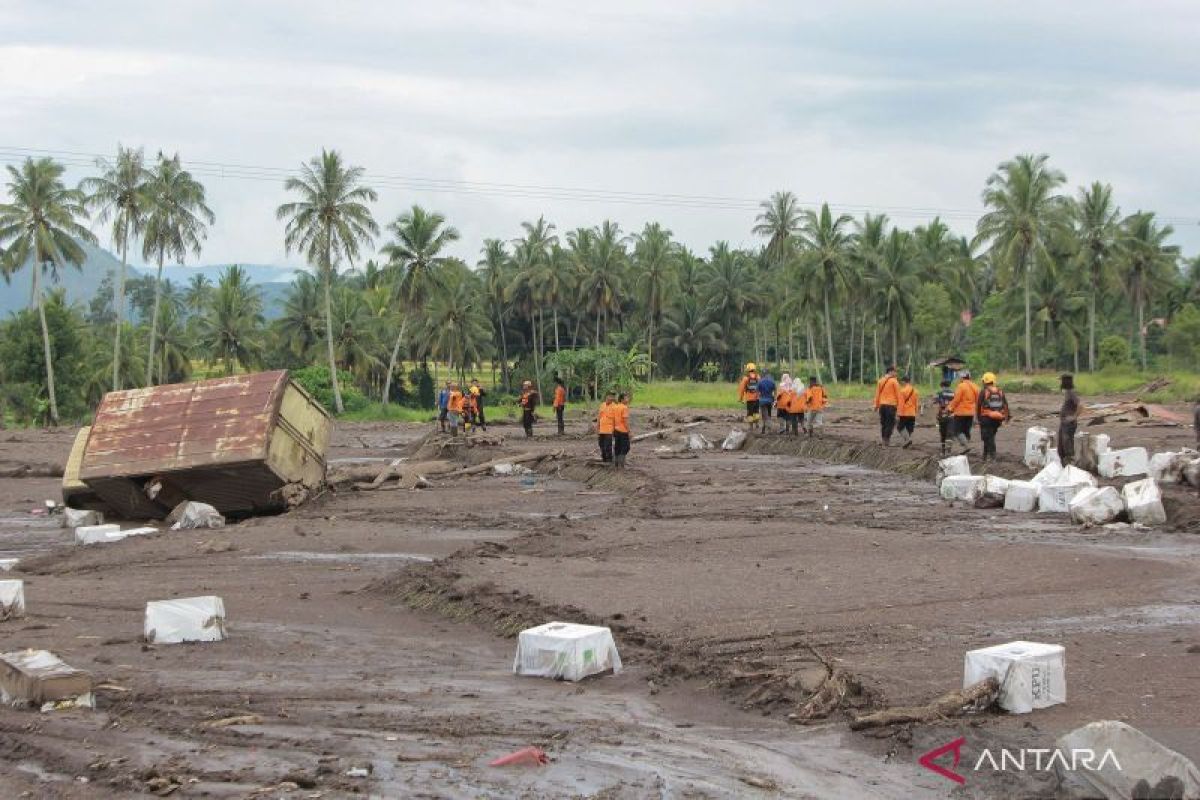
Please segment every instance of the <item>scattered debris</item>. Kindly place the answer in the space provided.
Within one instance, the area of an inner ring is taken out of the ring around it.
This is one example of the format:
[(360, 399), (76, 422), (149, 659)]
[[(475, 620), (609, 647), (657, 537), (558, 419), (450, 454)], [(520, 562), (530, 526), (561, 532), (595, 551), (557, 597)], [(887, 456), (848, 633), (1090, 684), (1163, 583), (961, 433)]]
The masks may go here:
[(1104, 487), (1089, 487), (1078, 493), (1068, 504), (1068, 510), (1073, 522), (1089, 527), (1106, 524), (1117, 518), (1124, 509), (1124, 503), (1119, 492), (1111, 486)]
[(1006, 511), (1025, 512), (1032, 512), (1036, 510), (1040, 485), (1031, 481), (1010, 480), (1008, 485), (1003, 506)]
[(1098, 464), (1098, 470), (1101, 476), (1106, 478), (1127, 477), (1145, 475), (1149, 467), (1148, 451), (1143, 447), (1131, 447), (1118, 450), (1109, 450), (1101, 455)]
[(541, 766), (549, 763), (549, 758), (543, 750), (534, 746), (529, 746), (489, 762), (489, 766), (494, 767), (521, 765)]
[(667, 434), (681, 431), (702, 425), (702, 421), (695, 421), (687, 423), (651, 431), (633, 436), (630, 441), (634, 443), (652, 438), (664, 438)]
[(1037, 708), (1043, 708), (1066, 702), (1065, 661), (1065, 649), (1060, 645), (1047, 644), (1023, 641), (1016, 641), (970, 651), (965, 656), (963, 685), (966, 690), (988, 677), (996, 679), (1000, 685), (998, 700), (1001, 707), (1012, 713), (1028, 713)]
[(512, 670), (516, 674), (575, 681), (611, 670), (615, 674), (622, 670), (622, 663), (609, 628), (561, 622), (553, 622), (520, 631)]
[(1200, 457), (1197, 451), (1186, 448), (1180, 451), (1156, 453), (1150, 459), (1147, 475), (1162, 484), (1179, 484), (1185, 481), (1184, 475), (1185, 471), (1192, 461)]
[(101, 512), (93, 510), (81, 510), (68, 507), (64, 509), (62, 520), (62, 527), (67, 528), (73, 528), (102, 525), (104, 522), (104, 518)]
[(1138, 523), (1149, 526), (1164, 524), (1168, 520), (1163, 506), (1161, 492), (1153, 478), (1147, 478), (1126, 484), (1122, 489), (1122, 493), (1125, 509), (1131, 522)]
[(25, 617), (24, 580), (0, 580), (0, 622)]
[(222, 598), (213, 595), (147, 602), (144, 623), (144, 636), (147, 642), (162, 644), (221, 641), (226, 637), (225, 622), (225, 612)]
[[(125, 519), (163, 518), (183, 500), (202, 500), (224, 514), (244, 514), (283, 510), (286, 504), (277, 491), (291, 482), (314, 488), (322, 484), (331, 425), (328, 413), (282, 370), (107, 393), (98, 407), (80, 459), (77, 479)], [(64, 497), (76, 505), (74, 476), (64, 474)]]
[(1098, 473), (1100, 457), (1109, 450), (1110, 438), (1107, 434), (1099, 433), (1079, 432), (1075, 437), (1076, 466), (1093, 473)]
[(0, 572), (5, 572), (10, 571), (16, 567), (20, 560), (19, 558), (0, 558)]
[(203, 723), (203, 727), (216, 729), (234, 726), (247, 725), (255, 725), (263, 723), (262, 717), (256, 714), (244, 714), (208, 721)]
[(171, 530), (196, 529), (210, 529), (224, 527), (225, 519), (216, 508), (209, 504), (195, 501), (184, 501), (176, 506), (166, 520)]
[(981, 713), (996, 704), (1001, 692), (1000, 681), (993, 676), (989, 676), (958, 691), (953, 691), (927, 705), (886, 709), (853, 718), (849, 726), (853, 731), (899, 724), (936, 722), (946, 718)]
[(938, 463), (938, 470), (936, 479), (936, 483), (940, 486), (945, 478), (955, 476), (968, 476), (971, 474), (968, 458), (964, 455), (959, 455), (941, 459)]
[(98, 525), (82, 526), (75, 528), (75, 539), (76, 543), (85, 545), (110, 541), (111, 534), (119, 533), (120, 529), (120, 525), (111, 523)]
[(353, 778), (368, 778), (373, 772), (373, 764), (369, 763), (358, 764), (350, 767), (344, 772), (345, 776)]
[(722, 442), (721, 449), (725, 451), (733, 451), (740, 450), (746, 443), (748, 436), (747, 432), (743, 430), (733, 429)]
[(702, 434), (697, 432), (694, 432), (687, 435), (685, 442), (687, 451), (700, 451), (713, 449), (714, 443)]
[(949, 501), (960, 501), (965, 503), (972, 504), (981, 496), (984, 490), (985, 480), (984, 476), (960, 475), (948, 475), (941, 481), (940, 492), (943, 499)]
[(0, 654), (0, 703), (7, 705), (33, 705), (43, 709), (65, 707), (94, 707), (93, 682), (90, 674), (65, 664), (59, 657), (45, 650), (24, 650)]
[(526, 475), (533, 471), (521, 464), (514, 464), (510, 462), (504, 462), (502, 463), (494, 464), (492, 468), (492, 474), (498, 476)]
[(1128, 798), (1200, 798), (1200, 771), (1191, 760), (1123, 722), (1106, 720), (1089, 723), (1062, 736), (1056, 742), (1059, 751), (1071, 753), (1084, 751), (1094, 755), (1087, 763), (1056, 764), (1056, 771), (1069, 797), (1103, 797), (1109, 800), (1124, 800)]
[(1003, 507), (1010, 480), (992, 475), (985, 475), (982, 491), (975, 501), (975, 508), (998, 508)]
[(1046, 465), (1049, 451), (1053, 448), (1055, 437), (1054, 433), (1042, 426), (1034, 426), (1026, 429), (1025, 448), (1023, 462), (1028, 468), (1039, 468)]
[(1092, 487), (1088, 483), (1076, 482), (1069, 483), (1064, 481), (1048, 485), (1040, 485), (1038, 495), (1038, 513), (1069, 513), (1071, 501), (1084, 490)]

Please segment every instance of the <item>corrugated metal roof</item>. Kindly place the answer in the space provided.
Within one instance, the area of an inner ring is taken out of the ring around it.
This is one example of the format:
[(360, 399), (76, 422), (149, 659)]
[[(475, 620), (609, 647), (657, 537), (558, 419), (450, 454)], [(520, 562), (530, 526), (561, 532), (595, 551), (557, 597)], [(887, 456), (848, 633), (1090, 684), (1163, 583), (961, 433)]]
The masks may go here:
[(97, 410), (80, 472), (80, 479), (151, 475), (202, 466), (232, 464), (266, 458), (275, 413), (287, 380), (287, 371), (274, 371), (108, 393)]

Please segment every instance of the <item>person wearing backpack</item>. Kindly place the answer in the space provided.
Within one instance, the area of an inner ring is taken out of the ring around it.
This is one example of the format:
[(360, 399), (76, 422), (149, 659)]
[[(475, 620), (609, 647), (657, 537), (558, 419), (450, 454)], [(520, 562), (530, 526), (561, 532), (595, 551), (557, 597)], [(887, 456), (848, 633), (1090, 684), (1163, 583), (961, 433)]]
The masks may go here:
[(745, 404), (747, 416), (747, 422), (752, 428), (759, 418), (759, 395), (758, 390), (759, 376), (755, 364), (751, 362), (746, 364), (745, 373), (739, 384), (738, 391), (739, 401)]
[(983, 442), (983, 462), (997, 458), (996, 436), (1001, 425), (1008, 421), (1011, 417), (1005, 393), (996, 384), (996, 375), (987, 371), (982, 377), (983, 387), (979, 394), (977, 413), (981, 438)]

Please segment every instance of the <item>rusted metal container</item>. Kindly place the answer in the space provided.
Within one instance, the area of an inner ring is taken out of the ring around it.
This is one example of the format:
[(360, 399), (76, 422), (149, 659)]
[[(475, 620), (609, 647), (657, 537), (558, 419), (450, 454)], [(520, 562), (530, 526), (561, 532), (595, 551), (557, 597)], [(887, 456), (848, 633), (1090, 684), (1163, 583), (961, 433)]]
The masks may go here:
[(282, 370), (187, 383), (111, 392), (100, 402), (83, 451), (77, 478), (119, 515), (132, 519), (165, 517), (179, 501), (194, 500), (209, 503), (224, 514), (239, 515), (276, 511), (287, 507), (290, 484), (313, 490), (323, 481), (331, 424), (329, 414)]

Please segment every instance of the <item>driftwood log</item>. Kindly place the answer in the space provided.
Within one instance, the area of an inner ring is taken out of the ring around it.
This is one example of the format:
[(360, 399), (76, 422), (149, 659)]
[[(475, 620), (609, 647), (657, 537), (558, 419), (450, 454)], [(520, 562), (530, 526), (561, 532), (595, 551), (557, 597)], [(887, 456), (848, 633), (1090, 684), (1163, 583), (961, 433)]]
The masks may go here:
[(643, 441), (652, 438), (657, 437), (661, 438), (667, 434), (681, 431), (699, 426), (703, 422), (692, 422), (684, 424), (673, 426), (656, 430), (633, 436), (630, 441), (635, 442)]
[(997, 701), (1001, 686), (995, 677), (989, 677), (963, 690), (951, 692), (924, 706), (898, 707), (887, 709), (856, 717), (850, 723), (851, 730), (861, 730), (911, 722), (925, 723), (982, 711)]
[[(380, 474), (384, 478), (354, 485), (359, 490), (414, 488), (422, 483), (423, 479), (430, 477), (455, 478), (481, 474), (489, 472), (496, 466), (502, 464), (521, 464), (561, 458), (563, 450), (548, 452), (529, 452), (498, 458), (472, 466), (464, 467), (449, 461), (406, 462), (394, 466), (390, 465)], [(394, 483), (386, 483), (392, 477), (397, 477), (398, 481)]]

